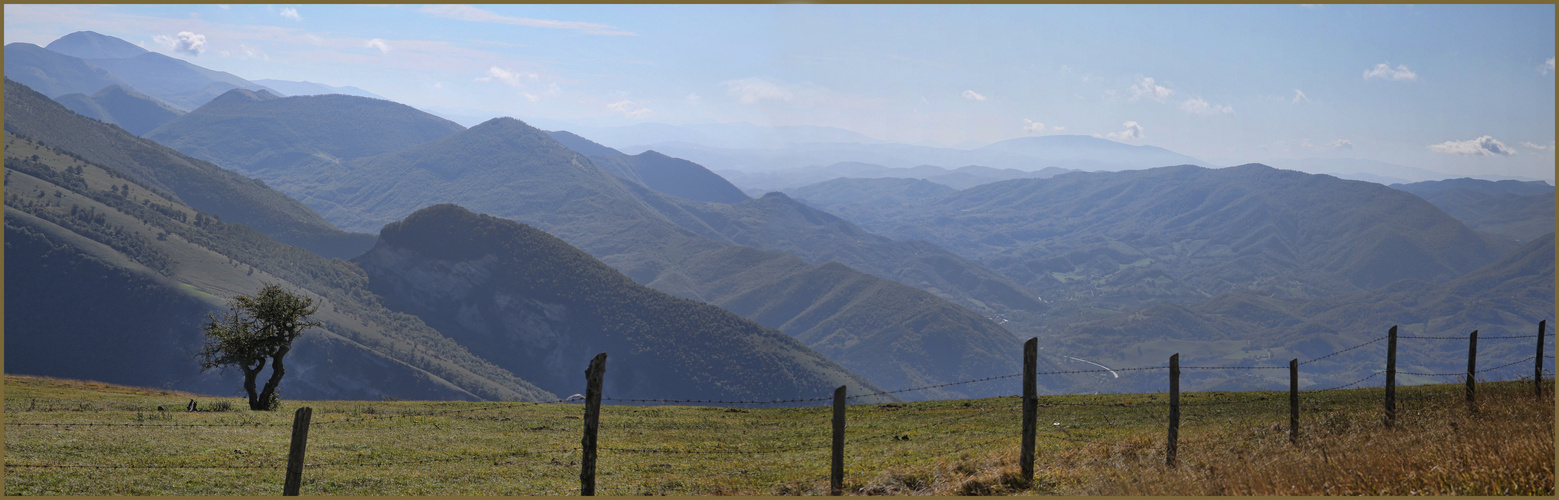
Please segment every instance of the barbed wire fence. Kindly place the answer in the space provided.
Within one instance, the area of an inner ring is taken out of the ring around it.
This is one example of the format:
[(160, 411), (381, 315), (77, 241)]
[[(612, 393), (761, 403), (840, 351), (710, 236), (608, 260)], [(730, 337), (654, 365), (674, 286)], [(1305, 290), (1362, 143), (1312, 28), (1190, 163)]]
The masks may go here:
[[(551, 457), (553, 463), (586, 450), (578, 446), (446, 455), (402, 460), (361, 457), (321, 461), (303, 461), (301, 449), (284, 456), (241, 456), (241, 462), (221, 463), (168, 462), (164, 463), (45, 463), (7, 460), (6, 469), (70, 469), (115, 470), (175, 469), (198, 470), (280, 470), (296, 457), (296, 469), (317, 471), (479, 461), (500, 464), (505, 460)], [(908, 440), (928, 436), (953, 437), (958, 446), (928, 454), (934, 459), (1015, 439), (1010, 431), (991, 432), (974, 439), (956, 424), (1023, 409), (1023, 403), (1001, 408), (964, 405), (947, 411), (951, 416), (841, 441), (843, 447), (889, 440)], [(1281, 406), (1286, 402), (1280, 397), (1230, 398), (1216, 395), (1180, 402), (1176, 382), (1171, 382), (1171, 398), (1160, 400), (1156, 396), (1128, 395), (1116, 401), (1062, 401), (1034, 394), (1006, 398), (1032, 398), (1036, 407), (1146, 408), (1155, 411), (1170, 407), (1171, 427), (1178, 427), (1179, 407)], [(485, 413), (517, 410), (521, 408), (574, 403), (574, 398), (537, 402), (495, 402), (467, 408), (404, 410), (398, 414), (366, 414), (362, 411), (344, 418), (324, 419), (311, 425), (350, 430), (356, 425), (389, 420), (438, 426), (433, 417), (505, 421), (508, 417), (480, 417)], [(1025, 377), (1023, 372), (948, 383), (835, 397), (747, 400), (621, 398), (598, 397), (598, 401), (644, 405), (735, 405), (764, 406), (853, 401)], [(1304, 366), (1388, 340), (1393, 348), (1398, 340), (1468, 340), (1472, 337), (1396, 335), (1394, 326), (1390, 334), (1304, 361), (1294, 360), (1290, 366), (1179, 366), (1175, 356), (1168, 365), (1039, 372), (1027, 367), (1033, 377), (1130, 372), (1169, 371), (1176, 380), (1181, 370), (1218, 371), (1296, 370)], [(1458, 372), (1420, 372), (1397, 370), (1392, 366), (1349, 383), (1301, 391), (1313, 395), (1358, 388), (1383, 388), (1365, 383), (1387, 376), (1458, 377), (1470, 382), (1477, 377), (1535, 361), (1534, 386), (1540, 398), (1542, 380), (1554, 370), (1542, 368), (1542, 360), (1556, 358), (1542, 352), (1545, 320), (1536, 335), (1487, 336), (1483, 340), (1538, 339), (1538, 354), (1488, 368)], [(606, 446), (593, 447), (591, 453), (687, 456), (757, 457), (819, 452), (837, 448), (819, 437), (818, 442), (750, 448), (748, 443), (691, 448)], [(262, 421), (178, 423), (67, 421), (8, 421), (6, 427), (57, 429), (63, 431), (91, 431), (95, 429), (125, 429), (172, 430), (277, 428), (292, 425), (295, 437), (299, 427), (296, 419), (292, 424)], [(813, 491), (808, 485), (838, 478), (813, 477), (770, 484), (627, 486), (614, 485), (601, 491), (620, 494), (667, 493), (760, 493)], [(1083, 445), (1108, 444), (1102, 437), (1062, 427), (1058, 421), (1054, 429), (1036, 436)], [(881, 408), (902, 409), (918, 403), (867, 403)], [(583, 492), (582, 488), (535, 492), (531, 494), (566, 494)], [(570, 429), (540, 426), (528, 430), (566, 431)], [(1469, 347), (1469, 358), (1476, 356), (1475, 347)], [(1298, 394), (1296, 374), (1291, 389)], [(1513, 380), (1528, 380), (1524, 375)]]

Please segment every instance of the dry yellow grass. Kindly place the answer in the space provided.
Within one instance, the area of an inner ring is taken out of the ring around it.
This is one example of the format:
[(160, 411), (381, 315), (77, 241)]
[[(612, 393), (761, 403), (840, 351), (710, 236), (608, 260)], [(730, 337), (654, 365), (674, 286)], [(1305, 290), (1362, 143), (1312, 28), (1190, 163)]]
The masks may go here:
[[(1018, 475), (1019, 415), (1016, 398), (850, 406), (847, 435), (845, 490), (854, 495), (1187, 495), (1498, 494), (1553, 495), (1553, 404), (1551, 386), (1541, 402), (1532, 396), (1530, 383), (1480, 384), (1481, 412), (1469, 416), (1457, 384), (1401, 387), (1397, 428), (1381, 426), (1381, 388), (1303, 393), (1300, 445), (1288, 443), (1286, 392), (1185, 393), (1178, 468), (1164, 466), (1166, 407), (1163, 394), (1042, 396), (1036, 482), (1029, 486)], [(250, 495), (279, 493), (291, 412), (249, 412), (238, 405), (226, 412), (156, 412), (159, 405), (183, 406), (187, 394), (6, 376), (6, 494), (119, 494)], [(427, 402), (291, 401), (315, 408), (303, 493), (318, 495), (577, 495), (581, 406)], [(827, 494), (829, 408), (749, 409), (609, 406), (603, 409), (598, 484), (603, 494), (748, 495)], [(25, 464), (145, 465), (152, 468), (108, 469), (42, 467)]]

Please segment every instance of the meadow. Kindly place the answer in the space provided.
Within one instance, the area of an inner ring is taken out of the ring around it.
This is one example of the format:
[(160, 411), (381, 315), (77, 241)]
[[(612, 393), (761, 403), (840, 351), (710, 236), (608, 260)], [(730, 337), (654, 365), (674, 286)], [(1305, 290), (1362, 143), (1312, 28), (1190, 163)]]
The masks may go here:
[[(1289, 443), (1287, 392), (1211, 392), (1182, 394), (1178, 466), (1164, 464), (1168, 404), (1166, 393), (1041, 396), (1035, 482), (1026, 485), (1019, 473), (1020, 412), (1019, 397), (856, 405), (847, 408), (845, 480), (847, 494), (1276, 495), (1553, 495), (1553, 387), (1538, 400), (1528, 382), (1479, 383), (1477, 414), (1468, 412), (1460, 383), (1399, 387), (1397, 425), (1389, 430), (1381, 424), (1383, 387), (1302, 393), (1298, 445)], [(282, 412), (253, 412), (238, 397), (224, 398), (69, 380), (5, 375), (5, 493), (9, 495), (280, 495), (294, 408), (313, 407), (301, 492), (305, 495), (578, 495), (582, 404), (386, 401), (284, 401)], [(601, 495), (827, 495), (830, 407), (753, 408), (607, 405), (602, 409), (597, 487)], [(185, 411), (192, 398), (200, 411)]]

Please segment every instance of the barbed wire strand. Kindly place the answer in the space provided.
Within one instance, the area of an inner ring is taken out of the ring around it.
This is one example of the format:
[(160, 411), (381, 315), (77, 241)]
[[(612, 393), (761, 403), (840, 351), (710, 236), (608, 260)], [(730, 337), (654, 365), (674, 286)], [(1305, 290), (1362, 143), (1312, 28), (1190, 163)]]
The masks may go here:
[(1381, 336), (1367, 342), (1344, 349), (1316, 358), (1298, 363), (1298, 365), (1303, 365), (1315, 362), (1350, 351), (1367, 346), (1388, 338), (1390, 336)]

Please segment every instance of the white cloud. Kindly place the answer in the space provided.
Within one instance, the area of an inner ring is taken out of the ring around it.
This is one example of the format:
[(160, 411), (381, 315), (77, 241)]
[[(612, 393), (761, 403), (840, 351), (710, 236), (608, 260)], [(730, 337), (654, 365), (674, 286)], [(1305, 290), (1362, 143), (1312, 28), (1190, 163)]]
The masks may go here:
[(1298, 89), (1294, 89), (1295, 94), (1291, 102), (1297, 103), (1302, 102), (1309, 102), (1310, 100), (1303, 92)]
[(378, 49), (384, 55), (393, 49), (384, 40), (377, 38), (375, 38), (368, 41), (363, 47)]
[(737, 98), (741, 104), (756, 104), (762, 101), (770, 100), (777, 101), (793, 101), (796, 97), (796, 93), (784, 87), (760, 78), (744, 78), (722, 82), (729, 94)]
[(1553, 72), (1555, 68), (1555, 60), (1552, 56), (1551, 58), (1547, 59), (1545, 63), (1538, 66), (1538, 68), (1541, 74), (1547, 75)]
[(690, 92), (688, 96), (686, 97), (686, 101), (692, 103), (699, 103), (703, 100), (701, 96), (695, 92)]
[(1444, 154), (1472, 156), (1491, 156), (1495, 155), (1504, 156), (1515, 155), (1515, 151), (1489, 136), (1485, 135), (1477, 138), (1463, 141), (1447, 141), (1443, 143), (1427, 146), (1431, 151)]
[(1312, 141), (1308, 138), (1304, 138), (1301, 143), (1301, 147), (1308, 148), (1312, 148), (1316, 147), (1310, 142)]
[(1126, 128), (1122, 131), (1105, 134), (1107, 138), (1118, 141), (1131, 140), (1140, 140), (1143, 135), (1143, 129), (1136, 121), (1127, 121), (1122, 124)]
[(1213, 105), (1198, 97), (1199, 98), (1189, 99), (1182, 103), (1181, 109), (1196, 114), (1205, 115), (1228, 114), (1235, 113), (1229, 105)]
[(966, 99), (976, 101), (984, 101), (988, 99), (986, 97), (972, 90), (964, 90), (961, 95)]
[(539, 81), (539, 75), (535, 73), (525, 73), (507, 70), (496, 66), (491, 66), (488, 71), (487, 76), (474, 79), (478, 82), (489, 82), (496, 81), (517, 88), (523, 88), (524, 84), (522, 78), (532, 81)]
[(1130, 100), (1134, 101), (1145, 96), (1161, 102), (1166, 98), (1175, 92), (1162, 86), (1156, 84), (1153, 78), (1146, 77), (1130, 88), (1133, 94)]
[[(242, 52), (242, 59), (260, 59), (268, 61), (269, 59), (268, 55), (262, 50), (258, 48), (248, 46), (247, 44), (240, 44), (239, 47)], [(229, 54), (224, 50), (224, 57)]]
[(192, 55), (197, 56), (204, 52), (206, 43), (206, 36), (202, 34), (198, 34), (191, 32), (185, 31), (179, 32), (175, 37), (171, 37), (160, 35), (154, 37), (154, 41), (172, 50)]
[(436, 82), (433, 84), (433, 88), (442, 90), (444, 87), (442, 83), (443, 82)]
[(1534, 149), (1545, 151), (1553, 151), (1555, 148), (1554, 142), (1551, 142), (1545, 145), (1532, 143), (1523, 141), (1521, 144), (1527, 147)]
[(507, 16), (468, 5), (429, 5), (423, 7), (420, 12), (438, 17), (474, 22), (480, 22), (513, 25), (539, 28), (572, 30), (587, 34), (601, 35), (637, 36), (635, 33), (618, 29), (612, 26), (594, 23), (536, 19)]
[(1040, 133), (1048, 131), (1054, 132), (1064, 130), (1064, 127), (1058, 126), (1047, 126), (1043, 123), (1033, 121), (1025, 118), (1023, 120), (1025, 123), (1023, 130), (1028, 133)]
[(298, 12), (295, 8), (284, 8), (280, 13), (281, 17), (282, 17), (296, 21), (302, 20)]
[(608, 105), (607, 107), (612, 110), (631, 118), (639, 118), (654, 112), (646, 107), (628, 100), (624, 99)]
[(1351, 141), (1346, 139), (1339, 139), (1327, 144), (1330, 147), (1340, 150), (1350, 150), (1354, 147)]
[(1380, 63), (1371, 69), (1367, 70), (1363, 73), (1363, 78), (1367, 80), (1376, 78), (1397, 81), (1416, 81), (1418, 75), (1403, 65), (1399, 65), (1394, 69), (1389, 66), (1389, 63)]

